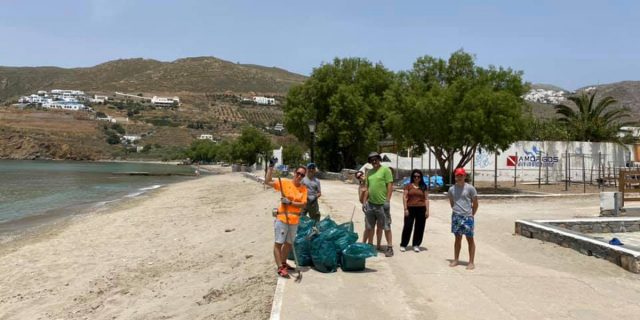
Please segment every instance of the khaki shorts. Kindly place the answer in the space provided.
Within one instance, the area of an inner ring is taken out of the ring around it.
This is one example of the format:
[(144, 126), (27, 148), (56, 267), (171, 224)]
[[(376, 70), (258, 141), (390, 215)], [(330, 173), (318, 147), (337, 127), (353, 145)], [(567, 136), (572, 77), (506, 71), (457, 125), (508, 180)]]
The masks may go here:
[(381, 225), (384, 230), (391, 230), (391, 223), (390, 208), (384, 205), (380, 205), (369, 203), (366, 204), (367, 207), (365, 215), (365, 226), (367, 230), (371, 230), (377, 225)]
[(293, 224), (289, 225), (277, 219), (274, 222), (275, 243), (280, 244), (284, 244), (286, 240), (286, 243), (293, 244), (294, 239), (296, 235), (298, 224), (293, 225)]

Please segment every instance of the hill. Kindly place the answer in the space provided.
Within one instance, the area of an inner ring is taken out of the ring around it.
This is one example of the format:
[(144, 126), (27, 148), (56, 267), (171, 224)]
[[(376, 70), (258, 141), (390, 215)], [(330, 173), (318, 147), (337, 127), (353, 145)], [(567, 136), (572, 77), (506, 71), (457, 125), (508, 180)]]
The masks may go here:
[(291, 86), (301, 83), (307, 77), (278, 68), (234, 63), (213, 57), (193, 57), (167, 62), (140, 58), (109, 61), (90, 68), (26, 67), (0, 67), (0, 100), (3, 100), (33, 93), (38, 90), (65, 89), (77, 89), (86, 91), (109, 92), (118, 91), (129, 92), (174, 93), (182, 92), (195, 93), (204, 93), (232, 91), (238, 93), (254, 92), (263, 94), (284, 95)]
[[(611, 96), (618, 101), (617, 106), (625, 106), (631, 110), (630, 114), (634, 120), (640, 121), (640, 81), (624, 81), (608, 84), (588, 86), (579, 89), (573, 93), (556, 86), (545, 84), (535, 84), (531, 86), (533, 90), (539, 89), (557, 91), (564, 91), (566, 96), (588, 90), (597, 89), (598, 97)], [(538, 101), (526, 101), (530, 107), (533, 115), (539, 118), (551, 118), (555, 117), (554, 104), (546, 103), (541, 103)], [(572, 104), (568, 100), (563, 103)]]
[(628, 107), (636, 120), (640, 120), (640, 81), (624, 81), (608, 84), (589, 86), (578, 89), (577, 92), (579, 92), (591, 88), (596, 88), (598, 93), (598, 97), (607, 96), (611, 96), (617, 100), (619, 105), (622, 106)]

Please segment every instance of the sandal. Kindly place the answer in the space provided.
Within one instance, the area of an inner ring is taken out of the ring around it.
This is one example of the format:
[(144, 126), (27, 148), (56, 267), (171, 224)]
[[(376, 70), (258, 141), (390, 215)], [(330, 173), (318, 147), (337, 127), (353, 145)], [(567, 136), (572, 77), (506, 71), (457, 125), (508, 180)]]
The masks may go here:
[(290, 278), (290, 277), (287, 270), (286, 266), (283, 266), (279, 267), (277, 272), (279, 276), (283, 277), (284, 278)]

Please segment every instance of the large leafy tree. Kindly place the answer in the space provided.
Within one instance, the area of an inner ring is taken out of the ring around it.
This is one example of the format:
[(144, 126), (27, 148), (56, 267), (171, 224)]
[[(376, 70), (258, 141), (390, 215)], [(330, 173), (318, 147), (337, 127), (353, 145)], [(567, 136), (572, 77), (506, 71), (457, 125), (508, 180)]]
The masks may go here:
[(365, 162), (368, 152), (376, 150), (378, 141), (384, 137), (383, 126), (384, 118), (383, 103), (384, 94), (393, 81), (393, 73), (389, 71), (381, 64), (374, 64), (362, 58), (336, 58), (333, 62), (314, 69), (310, 77), (305, 83), (289, 90), (284, 108), (285, 114), (285, 125), (287, 130), (309, 146), (312, 142), (312, 137), (307, 124), (312, 119), (316, 121), (316, 161), (324, 168), (335, 171), (345, 167), (353, 167), (357, 164)]
[(603, 141), (615, 141), (618, 139), (617, 134), (621, 126), (633, 125), (633, 122), (626, 120), (630, 117), (628, 108), (612, 108), (617, 102), (613, 97), (609, 96), (596, 100), (597, 91), (591, 93), (583, 92), (578, 95), (567, 98), (576, 105), (575, 109), (568, 105), (562, 104), (555, 106), (556, 112), (560, 117), (558, 121), (566, 126), (573, 140), (598, 142)]
[[(522, 73), (502, 68), (493, 67), (483, 68), (475, 65), (474, 56), (461, 50), (452, 54), (448, 60), (425, 56), (417, 59), (411, 71), (398, 73), (397, 80), (387, 93), (385, 101), (390, 112), (386, 125), (396, 141), (402, 146), (411, 147), (417, 152), (421, 152), (428, 148), (435, 156), (443, 173), (449, 172), (454, 167), (460, 167), (469, 163), (478, 147), (491, 151), (503, 150), (523, 135), (523, 128), (525, 121), (522, 115), (522, 107), (524, 103), (521, 97), (527, 90), (527, 85), (521, 80)], [(452, 162), (454, 153), (461, 156), (456, 164)]]
[(266, 136), (266, 135), (259, 130), (253, 127), (247, 127), (242, 130), (241, 136), (231, 145), (231, 152), (232, 158), (241, 162), (247, 165), (254, 165), (259, 157), (265, 158), (271, 156), (273, 148), (271, 141)]

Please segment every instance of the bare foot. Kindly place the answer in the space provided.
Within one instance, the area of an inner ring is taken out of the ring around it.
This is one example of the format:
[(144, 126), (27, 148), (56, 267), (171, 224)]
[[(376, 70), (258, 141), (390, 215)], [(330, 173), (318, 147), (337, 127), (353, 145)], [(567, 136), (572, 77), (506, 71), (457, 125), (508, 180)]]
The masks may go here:
[(454, 267), (458, 265), (458, 261), (456, 260), (452, 260), (454, 261), (451, 261), (449, 265), (450, 267)]
[(469, 263), (466, 267), (467, 270), (471, 270), (475, 269), (475, 267), (474, 263)]

